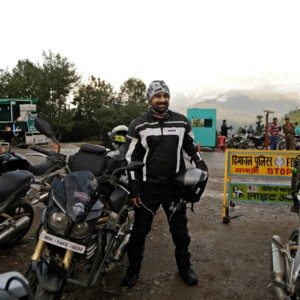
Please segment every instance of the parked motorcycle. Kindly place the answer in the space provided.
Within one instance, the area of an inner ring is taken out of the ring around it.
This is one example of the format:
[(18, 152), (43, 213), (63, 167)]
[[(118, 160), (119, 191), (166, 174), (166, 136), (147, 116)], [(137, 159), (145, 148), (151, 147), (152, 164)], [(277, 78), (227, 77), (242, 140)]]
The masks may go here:
[(254, 135), (245, 131), (238, 135), (239, 134), (230, 134), (227, 140), (227, 148), (242, 149), (256, 148), (256, 149), (260, 150), (264, 149), (264, 137), (263, 135), (257, 136)]
[(257, 136), (250, 133), (246, 133), (245, 136), (245, 137), (247, 148), (252, 148), (254, 146), (256, 149), (260, 150), (264, 149), (265, 145), (264, 144), (264, 135), (259, 135)]
[(25, 199), (26, 194), (30, 187), (33, 181), (33, 176), (28, 170), (18, 170), (3, 174), (0, 178), (0, 247), (6, 247), (11, 246), (19, 242), (26, 234), (30, 228), (34, 218), (34, 211), (30, 202)]
[[(68, 160), (68, 165), (71, 172), (61, 178), (55, 177), (48, 197), (47, 206), (42, 215), (42, 225), (39, 230), (38, 237), (34, 252), (31, 258), (31, 265), (27, 275), (35, 294), (35, 299), (59, 299), (68, 283), (86, 287), (91, 287), (97, 285), (101, 277), (108, 272), (122, 260), (129, 239), (134, 217), (133, 207), (128, 202), (130, 192), (125, 181), (121, 180), (121, 175), (125, 173), (130, 176), (129, 172), (143, 168), (144, 162), (133, 162), (128, 165), (124, 165), (102, 146), (87, 145)], [(47, 132), (41, 132), (47, 136)]]
[(226, 145), (227, 145), (226, 147), (230, 149), (237, 149), (240, 142), (242, 138), (242, 136), (237, 134), (235, 134), (231, 131), (233, 130), (229, 130), (228, 132), (228, 136), (226, 140)]
[[(278, 299), (299, 299), (300, 295), (300, 258), (299, 237), (300, 228), (293, 231), (287, 242), (283, 244), (281, 239), (278, 235), (274, 235), (271, 240), (272, 260), (272, 265), (273, 281)], [(294, 168), (292, 174), (291, 186), (292, 192), (291, 198), (293, 202), (293, 205), (291, 211), (298, 214), (300, 216), (299, 212), (300, 202), (300, 155), (294, 159)]]

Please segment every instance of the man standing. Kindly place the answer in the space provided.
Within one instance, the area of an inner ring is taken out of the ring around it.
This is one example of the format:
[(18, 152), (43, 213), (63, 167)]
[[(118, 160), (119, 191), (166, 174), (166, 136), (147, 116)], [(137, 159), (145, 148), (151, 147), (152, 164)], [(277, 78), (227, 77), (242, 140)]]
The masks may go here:
[(227, 139), (228, 133), (228, 129), (232, 129), (232, 128), (231, 126), (227, 127), (226, 120), (223, 120), (223, 124), (221, 126), (221, 135), (226, 136)]
[(278, 120), (276, 117), (272, 119), (274, 120), (273, 121), (269, 126), (268, 131), (270, 135), (270, 150), (276, 150), (277, 146), (277, 144), (279, 133), (279, 129), (277, 124)]
[(286, 116), (285, 121), (286, 122), (283, 126), (283, 132), (285, 135), (286, 146), (286, 150), (293, 150), (295, 149), (294, 140), (294, 134), (295, 126), (294, 124), (290, 122), (290, 118)]
[(127, 151), (126, 156), (128, 163), (135, 160), (142, 161), (146, 164), (141, 173), (132, 173), (132, 202), (135, 207), (135, 220), (127, 250), (129, 265), (122, 284), (131, 288), (136, 284), (140, 271), (146, 235), (150, 232), (153, 217), (161, 204), (168, 219), (169, 227), (175, 246), (175, 256), (179, 272), (185, 283), (189, 285), (196, 285), (198, 281), (196, 274), (191, 268), (190, 255), (188, 248), (190, 243), (187, 226), (186, 208), (185, 204), (173, 214), (169, 206), (180, 199), (173, 186), (173, 180), (176, 173), (185, 168), (183, 156), (183, 150), (190, 156), (198, 168), (207, 171), (207, 166), (198, 152), (192, 136), (191, 125), (186, 117), (169, 109), (170, 91), (164, 81), (157, 80), (150, 83), (147, 93), (147, 99), (150, 105), (148, 111), (136, 119), (130, 124), (127, 136), (126, 147)]

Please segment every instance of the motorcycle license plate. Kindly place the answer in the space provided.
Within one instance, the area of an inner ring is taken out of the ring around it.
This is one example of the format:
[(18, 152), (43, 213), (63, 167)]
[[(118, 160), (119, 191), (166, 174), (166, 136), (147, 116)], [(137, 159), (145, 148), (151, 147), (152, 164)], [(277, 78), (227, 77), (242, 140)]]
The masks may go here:
[(69, 241), (55, 236), (42, 231), (40, 234), (39, 238), (44, 241), (46, 242), (62, 248), (68, 249), (81, 254), (85, 252), (85, 246)]

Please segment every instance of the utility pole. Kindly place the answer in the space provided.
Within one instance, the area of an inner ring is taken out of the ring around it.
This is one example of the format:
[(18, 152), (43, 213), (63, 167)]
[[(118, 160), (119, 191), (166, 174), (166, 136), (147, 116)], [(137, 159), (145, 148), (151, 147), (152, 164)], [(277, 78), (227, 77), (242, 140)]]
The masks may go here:
[(268, 118), (270, 113), (274, 113), (274, 111), (266, 109), (262, 110), (265, 112), (265, 149), (268, 150), (269, 143), (268, 130), (268, 125), (269, 121)]

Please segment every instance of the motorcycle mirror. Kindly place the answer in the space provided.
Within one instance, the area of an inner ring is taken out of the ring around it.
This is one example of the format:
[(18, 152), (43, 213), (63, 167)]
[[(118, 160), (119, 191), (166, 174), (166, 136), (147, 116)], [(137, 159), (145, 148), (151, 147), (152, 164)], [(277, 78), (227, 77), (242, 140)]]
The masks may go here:
[(53, 132), (51, 125), (46, 121), (38, 116), (36, 116), (36, 118), (34, 120), (34, 124), (36, 129), (43, 134), (55, 141), (56, 141), (56, 138)]

